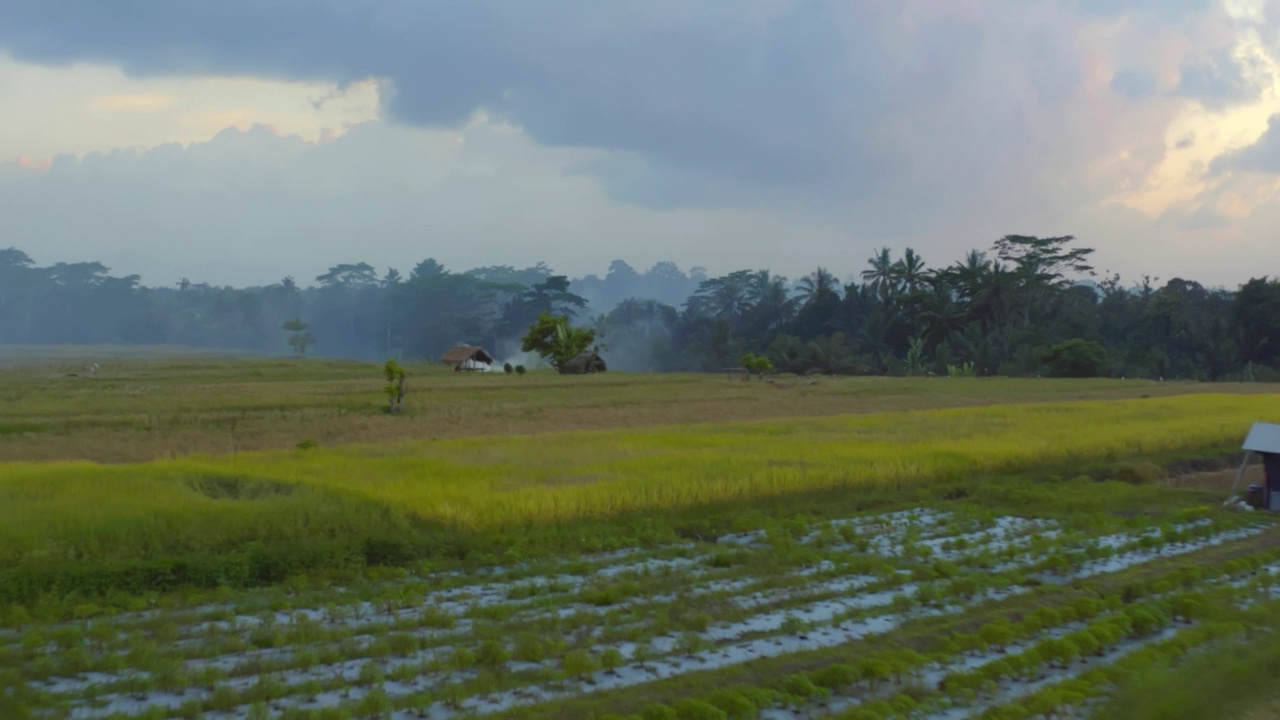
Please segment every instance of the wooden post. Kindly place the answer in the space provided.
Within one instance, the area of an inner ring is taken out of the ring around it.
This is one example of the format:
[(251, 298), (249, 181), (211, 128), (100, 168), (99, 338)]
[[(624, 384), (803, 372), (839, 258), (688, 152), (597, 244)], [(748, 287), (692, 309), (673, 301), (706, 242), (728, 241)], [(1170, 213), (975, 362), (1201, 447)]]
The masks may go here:
[(1248, 465), (1252, 459), (1254, 453), (1251, 451), (1246, 451), (1243, 459), (1238, 471), (1237, 476), (1230, 492), (1230, 496), (1234, 497), (1238, 487), (1243, 480), (1246, 474)]

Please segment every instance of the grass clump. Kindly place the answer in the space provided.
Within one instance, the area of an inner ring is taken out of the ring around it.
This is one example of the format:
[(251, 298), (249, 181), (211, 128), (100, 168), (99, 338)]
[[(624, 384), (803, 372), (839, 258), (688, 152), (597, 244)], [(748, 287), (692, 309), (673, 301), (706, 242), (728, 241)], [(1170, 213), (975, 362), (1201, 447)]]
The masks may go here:
[(1155, 483), (1167, 477), (1167, 472), (1163, 467), (1151, 462), (1122, 463), (1115, 470), (1112, 477), (1116, 480), (1137, 485)]

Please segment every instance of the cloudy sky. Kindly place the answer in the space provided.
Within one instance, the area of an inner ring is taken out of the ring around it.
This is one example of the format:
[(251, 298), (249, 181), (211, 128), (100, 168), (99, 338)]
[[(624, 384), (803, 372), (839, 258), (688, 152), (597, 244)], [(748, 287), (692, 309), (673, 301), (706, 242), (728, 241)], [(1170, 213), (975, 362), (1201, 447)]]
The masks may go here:
[(822, 263), (843, 276), (858, 271), (876, 247), (914, 247), (936, 266), (1006, 234), (1073, 235), (1097, 250), (1097, 265), (1128, 278), (1180, 276), (1232, 287), (1253, 275), (1280, 273), (1280, 4), (1260, 0), (278, 0), (0, 0), (0, 247), (16, 245), (42, 263), (99, 258), (119, 274), (139, 272), (148, 284), (169, 284), (184, 276), (216, 283), (269, 283), (289, 273), (307, 281), (335, 262), (362, 261), (405, 269), (431, 255), (452, 268), (545, 261), (569, 275), (603, 271), (617, 257), (643, 268), (663, 258), (717, 272), (763, 266), (795, 277)]

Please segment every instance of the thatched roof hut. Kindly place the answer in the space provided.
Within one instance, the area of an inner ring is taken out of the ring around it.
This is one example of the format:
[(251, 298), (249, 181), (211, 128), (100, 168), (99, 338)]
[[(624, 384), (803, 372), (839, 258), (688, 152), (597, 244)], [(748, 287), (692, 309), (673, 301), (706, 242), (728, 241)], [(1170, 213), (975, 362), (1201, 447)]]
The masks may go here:
[(561, 370), (561, 374), (587, 374), (601, 372), (605, 372), (607, 368), (605, 361), (595, 352), (587, 351), (576, 356), (566, 363)]
[(453, 365), (455, 371), (484, 369), (481, 366), (488, 366), (494, 362), (494, 358), (481, 347), (469, 346), (457, 346), (442, 355), (441, 362), (448, 365)]

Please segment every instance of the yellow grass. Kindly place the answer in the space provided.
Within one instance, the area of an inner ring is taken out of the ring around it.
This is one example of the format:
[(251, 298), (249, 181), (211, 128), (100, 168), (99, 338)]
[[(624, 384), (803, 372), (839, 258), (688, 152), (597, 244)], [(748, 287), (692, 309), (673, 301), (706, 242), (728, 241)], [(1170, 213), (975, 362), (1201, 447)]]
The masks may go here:
[[(130, 556), (228, 547), (246, 540), (338, 536), (419, 519), (470, 529), (506, 528), (649, 509), (673, 509), (720, 501), (755, 499), (836, 487), (879, 487), (1033, 467), (1073, 460), (1101, 460), (1237, 444), (1254, 420), (1280, 420), (1274, 396), (1199, 394), (1178, 397), (891, 412), (794, 420), (699, 424), (658, 428), (355, 445), (342, 448), (196, 457), (114, 466), (67, 462), (0, 465), (0, 562), (36, 557), (88, 558), (103, 554)], [(208, 492), (234, 485), (241, 499)]]
[(904, 378), (779, 378), (769, 382), (730, 380), (720, 375), (690, 374), (658, 375), (613, 373), (589, 377), (562, 377), (540, 371), (524, 377), (451, 373), (436, 365), (411, 366), (405, 417), (388, 417), (382, 413), (381, 372), (375, 364), (325, 361), (191, 359), (183, 360), (103, 360), (98, 378), (65, 376), (83, 371), (79, 360), (0, 368), (0, 462), (70, 460), (121, 463), (206, 454), (288, 449), (307, 439), (326, 447), (348, 443), (378, 443), (397, 440), (531, 434), (579, 430), (653, 428), (675, 424), (798, 418), (996, 404), (1158, 397), (1205, 392), (1272, 393), (1277, 386), (1162, 383), (1139, 380), (1084, 380)]

